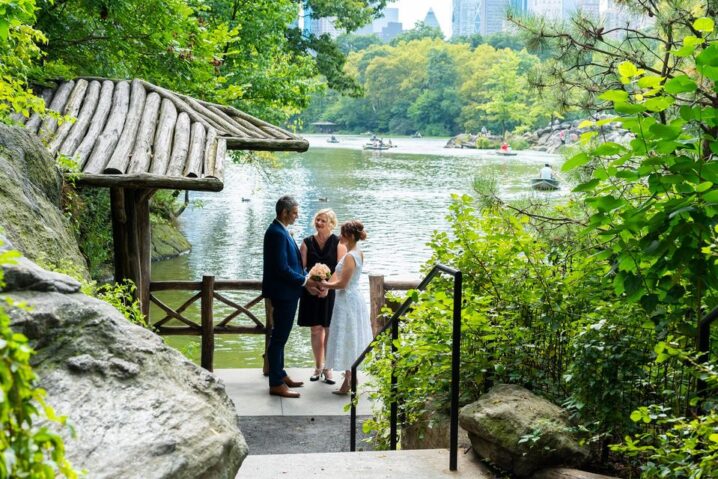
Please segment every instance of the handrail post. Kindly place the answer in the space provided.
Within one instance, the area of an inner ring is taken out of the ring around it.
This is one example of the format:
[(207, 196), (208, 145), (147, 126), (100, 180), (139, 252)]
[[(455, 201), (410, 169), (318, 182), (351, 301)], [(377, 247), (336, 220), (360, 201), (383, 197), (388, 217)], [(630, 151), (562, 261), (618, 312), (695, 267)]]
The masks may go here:
[(214, 330), (213, 327), (213, 305), (214, 283), (215, 279), (213, 275), (204, 275), (202, 279), (201, 294), (201, 366), (208, 371), (213, 371)]
[(370, 303), (370, 317), (373, 336), (375, 337), (384, 325), (379, 323), (379, 321), (381, 310), (385, 303), (385, 292), (384, 275), (369, 275)]
[(391, 350), (392, 358), (391, 381), (391, 386), (392, 398), (390, 408), (390, 450), (397, 450), (398, 436), (398, 400), (399, 402), (397, 387), (396, 363), (397, 359), (397, 348), (396, 344), (399, 337), (399, 320), (392, 321), (391, 334)]
[(454, 276), (454, 293), (453, 316), (452, 349), (452, 370), (451, 393), (450, 426), (450, 471), (457, 471), (458, 439), (458, 419), (460, 379), (461, 323), (462, 301), (462, 274), (459, 270)]

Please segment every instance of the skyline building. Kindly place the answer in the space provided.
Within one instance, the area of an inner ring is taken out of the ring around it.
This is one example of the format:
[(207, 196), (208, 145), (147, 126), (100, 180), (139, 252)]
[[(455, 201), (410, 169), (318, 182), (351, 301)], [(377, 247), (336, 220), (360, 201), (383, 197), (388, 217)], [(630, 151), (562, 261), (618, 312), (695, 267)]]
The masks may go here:
[(596, 19), (600, 18), (600, 0), (563, 0), (563, 11), (562, 18), (567, 19), (571, 17), (576, 12), (580, 11), (586, 15), (587, 17)]
[(481, 0), (477, 15), (477, 22), (480, 30), (477, 32), (484, 36), (491, 35), (505, 30), (506, 14), (509, 4), (509, 0)]
[(452, 11), (452, 37), (465, 37), (473, 35), (479, 31), (479, 25), (477, 16), (479, 8), (480, 0), (453, 0)]
[(432, 8), (430, 8), (427, 13), (423, 21), (424, 24), (432, 28), (436, 28), (440, 30), (441, 30), (441, 28), (437, 18)]

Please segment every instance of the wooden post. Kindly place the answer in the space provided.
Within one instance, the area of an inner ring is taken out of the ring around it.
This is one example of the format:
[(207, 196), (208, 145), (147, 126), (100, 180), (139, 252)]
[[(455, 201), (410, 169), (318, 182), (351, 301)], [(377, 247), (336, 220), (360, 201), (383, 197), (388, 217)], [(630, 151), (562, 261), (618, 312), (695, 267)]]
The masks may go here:
[(149, 200), (156, 190), (144, 189), (135, 191), (135, 205), (137, 226), (136, 230), (138, 251), (137, 253), (139, 266), (139, 281), (137, 286), (141, 309), (146, 319), (149, 320), (150, 299), (151, 265), (151, 231), (149, 205)]
[(264, 361), (263, 364), (263, 372), (264, 376), (269, 376), (269, 367), (267, 353), (268, 348), (272, 330), (273, 326), (273, 310), (270, 298), (265, 298), (265, 313), (266, 317), (265, 322), (265, 348), (263, 356)]
[(138, 233), (138, 216), (136, 196), (138, 192), (134, 189), (125, 189), (124, 194), (125, 212), (126, 216), (125, 241), (127, 252), (127, 268), (125, 277), (133, 281), (136, 287), (136, 299), (141, 300), (140, 294), (142, 285), (141, 281), (140, 250), (140, 239)]
[(125, 200), (124, 189), (117, 187), (110, 188), (113, 237), (114, 259), (114, 278), (115, 282), (120, 282), (128, 278), (129, 270), (127, 243), (127, 218), (125, 208)]
[(370, 316), (373, 335), (375, 336), (385, 323), (380, 317), (381, 308), (385, 305), (385, 294), (384, 275), (369, 275), (370, 299)]
[(209, 371), (213, 371), (214, 330), (213, 325), (213, 304), (214, 282), (214, 276), (210, 275), (204, 275), (202, 280), (201, 295), (201, 366)]

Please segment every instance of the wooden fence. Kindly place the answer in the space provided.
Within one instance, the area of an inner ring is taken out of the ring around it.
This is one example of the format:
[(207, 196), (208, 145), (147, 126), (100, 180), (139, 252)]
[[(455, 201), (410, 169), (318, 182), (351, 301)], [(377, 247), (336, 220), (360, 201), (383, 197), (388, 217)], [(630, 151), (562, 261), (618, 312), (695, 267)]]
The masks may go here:
[[(149, 301), (157, 306), (165, 316), (155, 321), (150, 315), (150, 323), (156, 332), (162, 335), (192, 335), (201, 337), (201, 366), (209, 371), (213, 371), (214, 347), (214, 335), (219, 334), (263, 334), (265, 338), (265, 353), (270, 338), (272, 327), (272, 309), (271, 302), (261, 296), (261, 280), (216, 280), (213, 275), (204, 275), (201, 281), (155, 281), (150, 283)], [(386, 291), (403, 291), (416, 288), (420, 281), (386, 281), (382, 275), (370, 275), (370, 314), (374, 335), (383, 325), (383, 318), (380, 314), (381, 309), (386, 303)], [(171, 307), (157, 297), (156, 293), (163, 291), (183, 291), (194, 293), (178, 307)], [(245, 304), (241, 304), (229, 298), (223, 292), (258, 291), (258, 295)], [(214, 320), (214, 304), (215, 300), (231, 308), (231, 312), (219, 321)], [(186, 312), (189, 307), (200, 300), (200, 319), (198, 323), (187, 317)], [(264, 318), (260, 318), (250, 310), (263, 300), (265, 305)], [(231, 322), (243, 315), (252, 321), (252, 326), (231, 324)], [(263, 371), (268, 372), (267, 358), (265, 354)], [(174, 324), (167, 324), (172, 320), (176, 320)]]

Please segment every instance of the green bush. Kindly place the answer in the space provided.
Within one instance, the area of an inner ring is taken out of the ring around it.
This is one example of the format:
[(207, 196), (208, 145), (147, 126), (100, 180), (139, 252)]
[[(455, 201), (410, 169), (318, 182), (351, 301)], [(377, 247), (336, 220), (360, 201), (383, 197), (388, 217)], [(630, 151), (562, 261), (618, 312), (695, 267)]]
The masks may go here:
[(501, 143), (497, 140), (494, 140), (484, 136), (479, 136), (476, 141), (476, 149), (495, 149), (499, 148)]
[[(23, 334), (14, 332), (10, 326), (10, 318), (2, 304), (0, 304), (0, 477), (43, 479), (51, 479), (57, 477), (77, 478), (77, 474), (65, 457), (64, 445), (61, 437), (50, 429), (50, 424), (55, 423), (65, 427), (65, 418), (56, 415), (54, 410), (44, 402), (45, 391), (37, 387), (37, 377), (30, 364), (30, 359), (34, 352)], [(0, 253), (0, 265), (9, 263), (17, 254), (13, 252)], [(0, 289), (3, 285), (3, 273), (0, 268)], [(14, 308), (23, 306), (9, 302)]]

